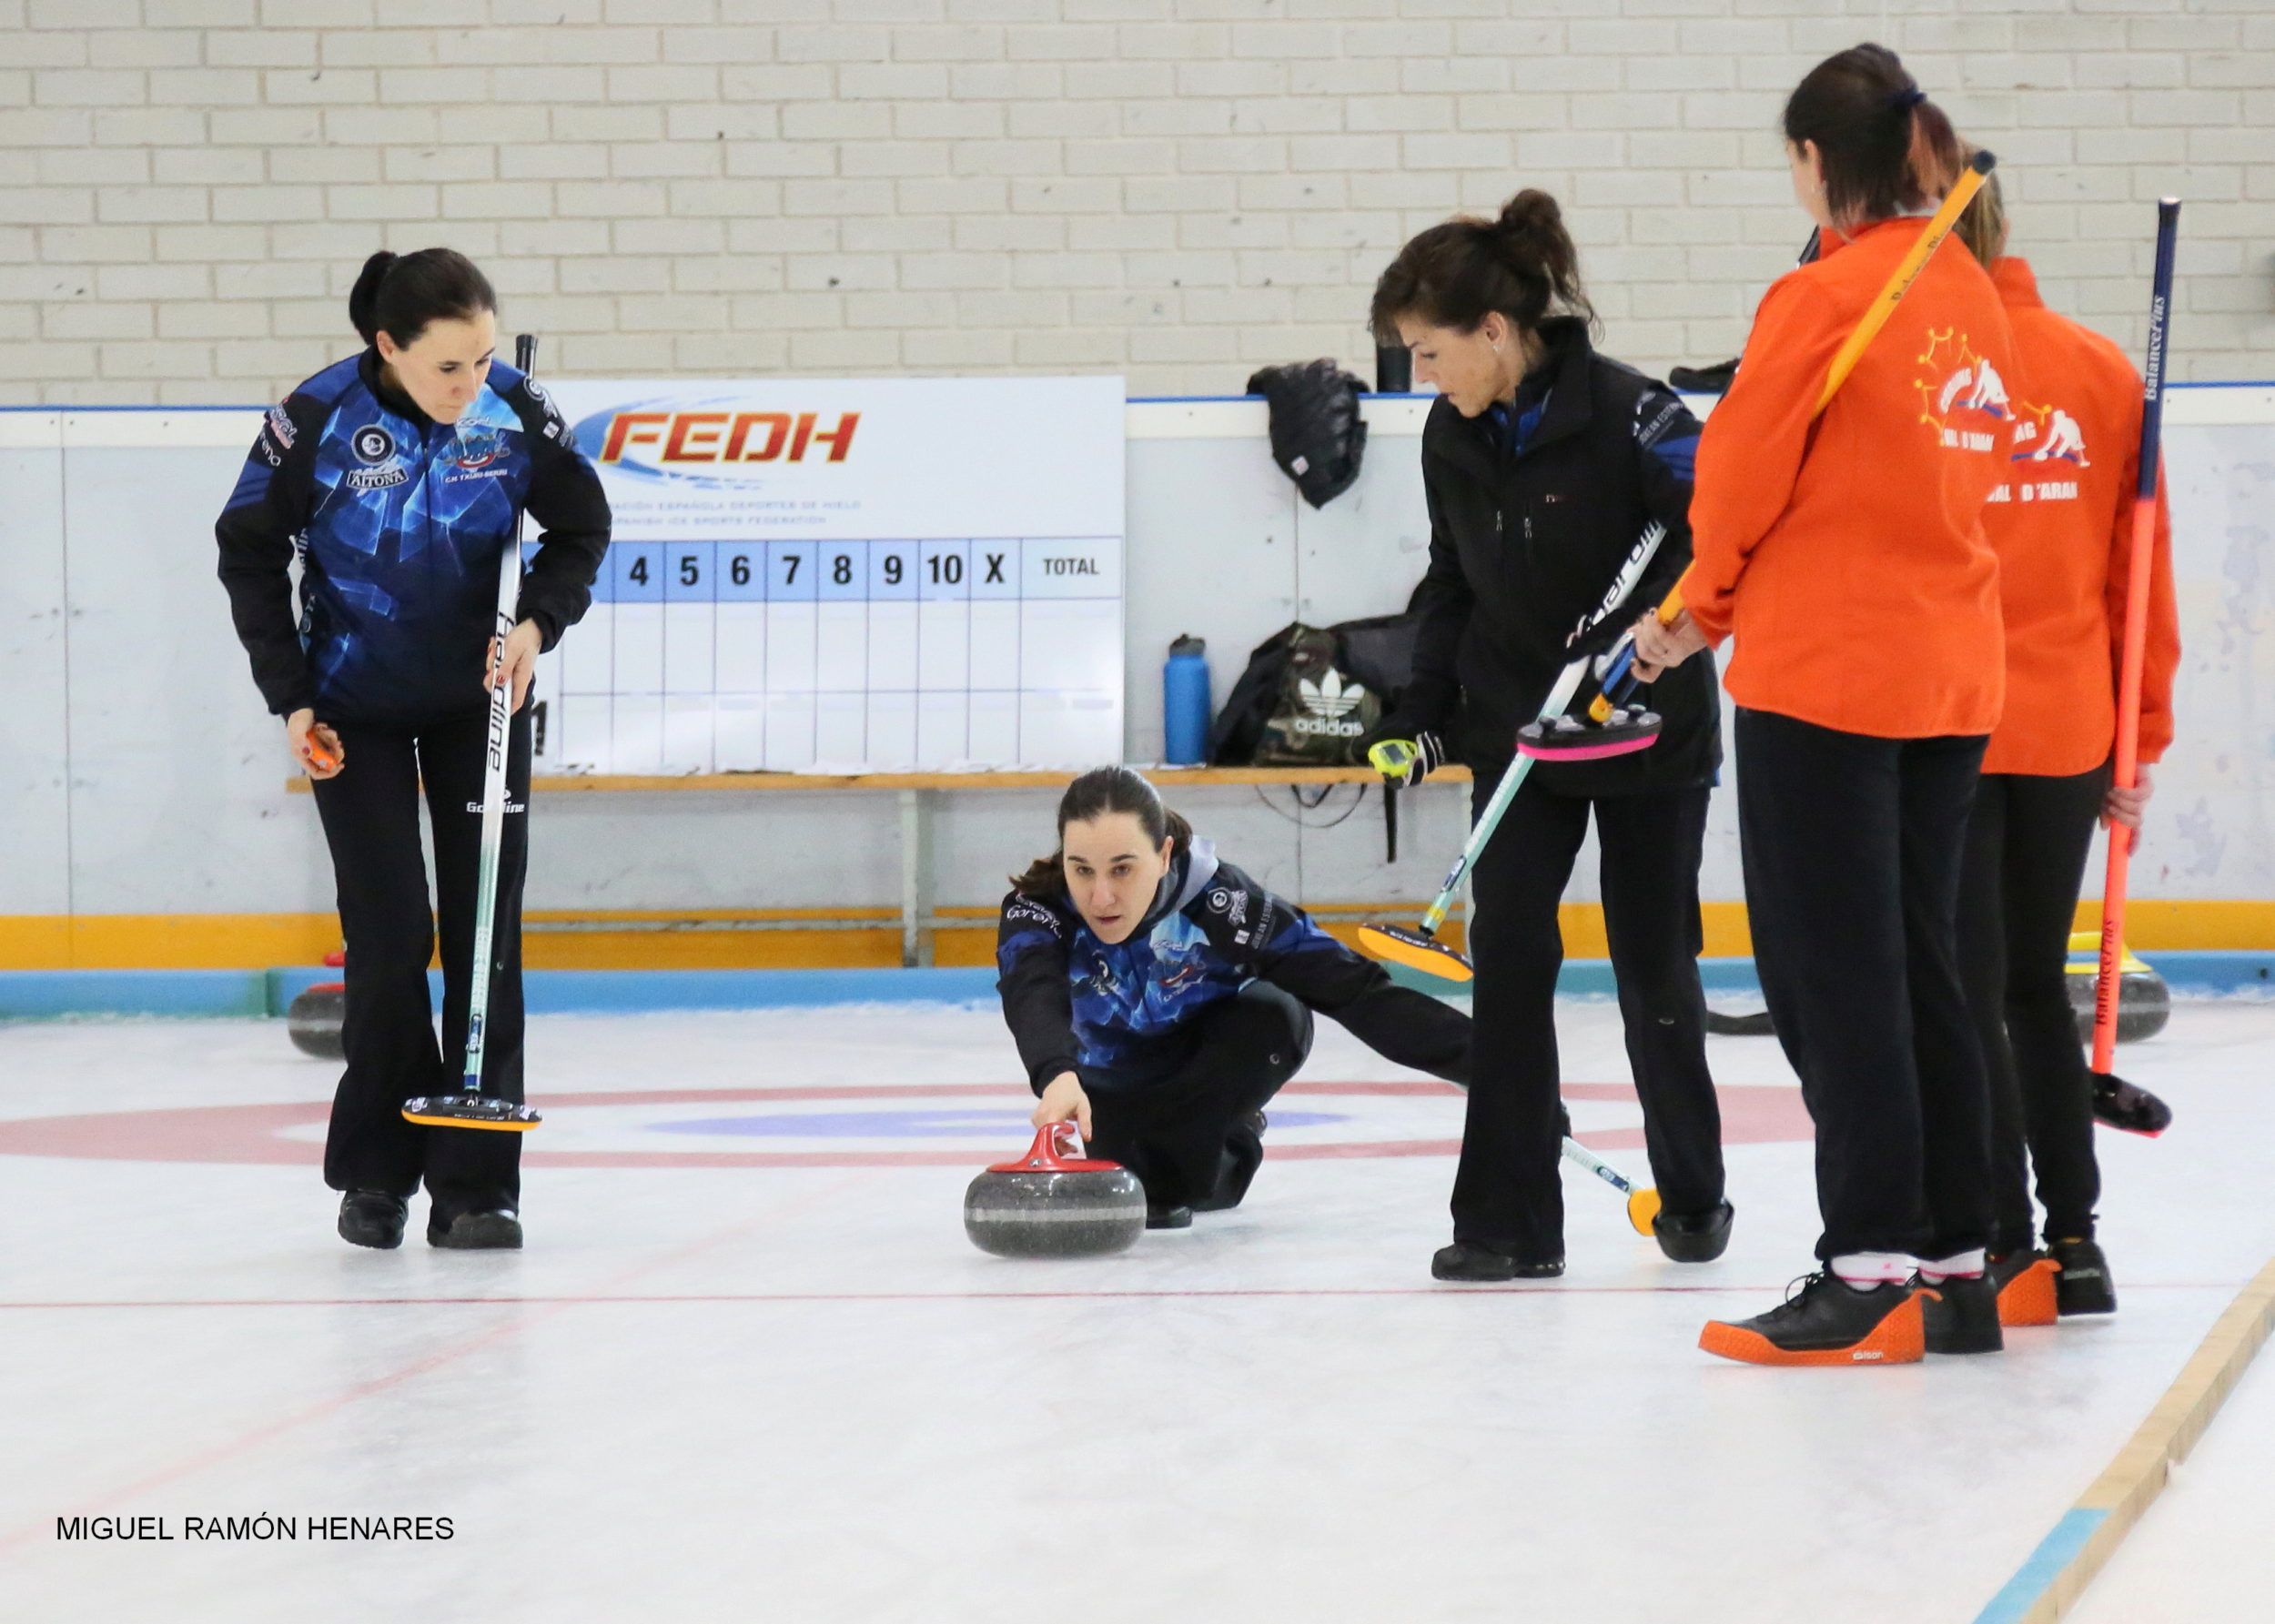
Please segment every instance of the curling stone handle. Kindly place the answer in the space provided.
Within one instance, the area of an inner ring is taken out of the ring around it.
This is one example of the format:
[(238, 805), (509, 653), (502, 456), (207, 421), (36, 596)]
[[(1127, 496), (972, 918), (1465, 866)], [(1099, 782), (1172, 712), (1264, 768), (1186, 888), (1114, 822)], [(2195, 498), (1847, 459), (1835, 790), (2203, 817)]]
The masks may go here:
[(1039, 1130), (1027, 1159), (1031, 1165), (1043, 1170), (1057, 1170), (1067, 1163), (1084, 1159), (1084, 1148), (1077, 1125), (1070, 1121), (1047, 1124)]

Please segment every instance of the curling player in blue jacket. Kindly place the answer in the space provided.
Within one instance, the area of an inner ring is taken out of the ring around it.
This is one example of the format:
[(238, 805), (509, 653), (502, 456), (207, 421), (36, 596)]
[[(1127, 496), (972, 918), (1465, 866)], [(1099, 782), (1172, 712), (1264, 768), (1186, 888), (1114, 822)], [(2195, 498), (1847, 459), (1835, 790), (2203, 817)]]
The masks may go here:
[(1075, 779), (1057, 809), (1060, 850), (1021, 874), (1002, 904), (997, 957), (1003, 1010), (1038, 1099), (1035, 1124), (1075, 1121), (1096, 1155), (1127, 1165), (1146, 1186), (1149, 1228), (1185, 1227), (1194, 1213), (1239, 1205), (1263, 1159), (1264, 1106), (1301, 1065), (1311, 1047), (1314, 1011), (1330, 1015), (1390, 1061), (1467, 1086), (1471, 1021), (1428, 994), (1394, 985), (1383, 969), (1330, 937), (1300, 911), (1218, 857), (1135, 770), (1104, 766)]
[[(309, 777), (333, 862), (346, 952), (345, 1071), (335, 1097), (325, 1155), (326, 1182), (342, 1193), (339, 1233), (359, 1246), (395, 1247), (421, 1180), (430, 1192), (430, 1244), (463, 1248), (520, 1246), (519, 1133), (425, 1129), (402, 1119), (406, 1097), (450, 1093), (466, 1039), (488, 725), (488, 675), (501, 560), (525, 509), (543, 530), (502, 659), (514, 700), (482, 1089), (518, 1103), (523, 1098), (520, 929), (531, 741), (525, 696), (537, 657), (585, 613), (612, 521), (598, 477), (542, 389), (497, 358), (496, 294), (464, 256), (440, 248), (371, 257), (350, 294), (349, 315), (367, 348), (308, 378), (269, 411), (217, 526), (220, 574), (258, 687)], [(443, 1046), (438, 1051), (426, 979), (434, 937), (418, 814), (422, 782), (432, 824), (444, 980)], [(300, 561), (298, 613), (288, 570)]]

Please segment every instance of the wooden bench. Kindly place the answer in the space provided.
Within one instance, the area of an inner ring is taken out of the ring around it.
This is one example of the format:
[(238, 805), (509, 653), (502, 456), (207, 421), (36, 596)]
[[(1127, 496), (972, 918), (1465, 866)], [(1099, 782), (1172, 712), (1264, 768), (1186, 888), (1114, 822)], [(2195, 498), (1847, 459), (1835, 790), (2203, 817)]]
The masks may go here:
[[(973, 792), (1062, 790), (1074, 775), (1070, 771), (1011, 771), (959, 772), (892, 772), (844, 775), (756, 772), (675, 775), (606, 774), (539, 776), (532, 780), (532, 792), (546, 793), (674, 792), (890, 792), (897, 797), (902, 835), (900, 926), (904, 966), (928, 967), (934, 963), (934, 933), (950, 923), (970, 926), (970, 918), (944, 919), (935, 903), (933, 815), (942, 794)], [(1150, 781), (1162, 789), (1381, 785), (1381, 777), (1368, 768), (1215, 768), (1161, 767), (1143, 769)], [(1430, 783), (1468, 784), (1468, 770), (1451, 765), (1432, 773)], [(302, 775), (288, 781), (289, 792), (307, 793), (309, 781)]]

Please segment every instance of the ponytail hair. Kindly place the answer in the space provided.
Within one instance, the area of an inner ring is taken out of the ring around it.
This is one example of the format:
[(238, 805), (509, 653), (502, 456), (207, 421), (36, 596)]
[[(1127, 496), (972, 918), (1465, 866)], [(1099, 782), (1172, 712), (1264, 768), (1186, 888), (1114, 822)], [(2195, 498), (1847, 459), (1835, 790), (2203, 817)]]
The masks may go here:
[(1011, 884), (1020, 895), (1041, 898), (1065, 891), (1063, 832), (1070, 822), (1086, 822), (1106, 815), (1122, 812), (1135, 817), (1156, 851), (1166, 841), (1174, 842), (1174, 852), (1188, 851), (1194, 835), (1186, 819), (1166, 807), (1155, 787), (1139, 772), (1126, 766), (1105, 766), (1089, 770), (1075, 779), (1062, 796), (1056, 820), (1061, 846), (1049, 856), (1037, 859), (1024, 873), (1011, 877)]
[(1522, 331), (1533, 332), (1553, 315), (1573, 316), (1595, 328), (1596, 317), (1581, 282), (1577, 250), (1552, 195), (1531, 187), (1511, 197), (1494, 220), (1462, 216), (1431, 228), (1408, 242), (1377, 282), (1369, 321), (1379, 344), (1397, 347), (1399, 319), (1410, 317), (1433, 326), (1473, 333), (1489, 314), (1498, 311)]
[(1948, 117), (1922, 91), (1894, 53), (1876, 44), (1863, 44), (1826, 58), (1806, 75), (1788, 98), (1782, 119), (1785, 139), (1795, 147), (1813, 142), (1819, 152), (1827, 212), (1842, 225), (1868, 223), (1931, 208), (1956, 178), (1964, 162), (1961, 146)]
[(446, 319), (470, 320), (481, 311), (496, 312), (497, 301), (493, 287), (469, 257), (449, 248), (429, 248), (400, 256), (383, 250), (368, 258), (350, 293), (348, 305), (351, 322), (367, 346), (376, 344), (378, 334), (384, 330), (399, 348), (414, 344), (430, 322)]

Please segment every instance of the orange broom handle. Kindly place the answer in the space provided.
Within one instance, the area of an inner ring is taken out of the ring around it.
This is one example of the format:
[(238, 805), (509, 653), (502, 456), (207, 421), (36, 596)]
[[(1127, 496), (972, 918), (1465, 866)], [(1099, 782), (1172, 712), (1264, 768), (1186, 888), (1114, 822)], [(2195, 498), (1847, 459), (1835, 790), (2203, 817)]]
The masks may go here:
[[(2138, 734), (2160, 469), (2160, 424), (2179, 201), (2167, 197), (2159, 203), (2159, 226), (2147, 361), (2138, 485), (2135, 498), (2115, 743), (2114, 783), (2128, 791), (2137, 786)], [(2130, 857), (2136, 833), (2110, 823), (2108, 834), (2091, 1070), (2108, 1076), (2113, 1063)]]

